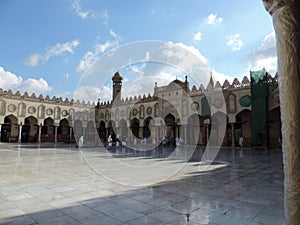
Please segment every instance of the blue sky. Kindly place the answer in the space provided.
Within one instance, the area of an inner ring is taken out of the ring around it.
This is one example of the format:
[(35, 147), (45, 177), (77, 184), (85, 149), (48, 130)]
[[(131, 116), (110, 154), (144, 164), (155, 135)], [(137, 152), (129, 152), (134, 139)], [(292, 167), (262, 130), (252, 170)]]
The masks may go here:
[[(171, 0), (158, 0), (146, 1), (130, 0), (126, 1), (72, 0), (53, 0), (49, 1), (31, 0), (0, 0), (0, 26), (2, 30), (0, 37), (0, 88), (4, 89), (39, 94), (72, 98), (76, 92), (76, 98), (96, 100), (99, 94), (103, 100), (111, 98), (110, 82), (104, 82), (110, 78), (101, 74), (101, 64), (97, 70), (99, 82), (92, 81), (88, 86), (81, 85), (84, 76), (91, 68), (97, 60), (114, 49), (133, 43), (154, 40), (170, 43), (188, 50), (200, 58), (222, 84), (225, 78), (232, 81), (234, 77), (241, 79), (245, 75), (249, 76), (249, 71), (266, 68), (273, 76), (276, 72), (276, 60), (275, 39), (271, 18), (265, 10), (261, 0), (191, 0), (187, 1)], [(162, 69), (155, 66), (151, 71), (154, 80), (147, 82), (147, 88), (143, 86), (132, 88), (128, 91), (128, 95), (150, 92), (156, 78), (162, 78), (166, 81), (157, 84), (162, 85), (180, 75), (172, 68)], [(134, 63), (120, 70), (124, 78), (124, 86), (130, 86), (138, 76), (144, 76), (147, 68), (151, 67), (151, 63)], [(134, 54), (129, 48), (128, 55)]]

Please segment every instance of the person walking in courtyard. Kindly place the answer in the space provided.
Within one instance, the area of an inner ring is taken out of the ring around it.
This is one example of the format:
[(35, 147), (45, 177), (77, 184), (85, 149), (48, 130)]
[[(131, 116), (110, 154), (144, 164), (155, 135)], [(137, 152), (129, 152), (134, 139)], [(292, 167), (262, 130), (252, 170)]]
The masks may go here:
[(243, 147), (243, 137), (241, 135), (239, 138), (239, 145), (242, 149)]
[(109, 135), (108, 140), (108, 148), (109, 150), (112, 149), (112, 140), (113, 142), (111, 135)]

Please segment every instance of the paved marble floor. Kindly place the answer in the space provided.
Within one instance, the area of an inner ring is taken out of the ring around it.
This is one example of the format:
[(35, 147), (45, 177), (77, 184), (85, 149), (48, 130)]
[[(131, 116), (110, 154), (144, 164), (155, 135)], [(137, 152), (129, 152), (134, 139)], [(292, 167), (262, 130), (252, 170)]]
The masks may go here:
[(168, 149), (140, 152), (125, 150), (107, 152), (103, 149), (96, 149), (90, 148), (80, 151), (72, 145), (36, 144), (15, 144), (0, 143), (0, 224), (18, 224), (22, 225), (37, 224), (61, 225), (66, 224), (123, 224), (134, 225), (151, 224), (155, 225), (166, 224), (174, 225), (178, 224), (243, 225), (284, 225), (282, 156), (279, 149), (271, 150), (267, 153), (257, 151), (253, 149), (238, 149), (225, 148), (220, 150), (213, 162), (199, 162), (204, 150), (200, 148), (188, 163), (183, 157), (177, 157), (183, 152), (177, 152), (171, 160), (166, 160), (172, 153)]

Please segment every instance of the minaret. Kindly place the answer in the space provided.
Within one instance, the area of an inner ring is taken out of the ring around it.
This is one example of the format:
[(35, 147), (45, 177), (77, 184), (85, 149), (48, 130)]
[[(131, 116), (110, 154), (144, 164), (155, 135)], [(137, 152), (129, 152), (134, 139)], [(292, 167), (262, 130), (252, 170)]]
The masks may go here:
[(113, 78), (112, 77), (113, 85), (113, 102), (117, 102), (121, 100), (121, 95), (122, 83), (122, 79), (124, 79), (120, 76), (119, 72), (116, 72)]

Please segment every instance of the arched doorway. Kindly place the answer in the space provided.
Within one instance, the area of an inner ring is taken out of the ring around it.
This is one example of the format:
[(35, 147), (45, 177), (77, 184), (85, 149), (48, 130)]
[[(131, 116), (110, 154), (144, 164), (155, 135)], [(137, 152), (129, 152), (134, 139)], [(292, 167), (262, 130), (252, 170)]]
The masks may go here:
[(21, 140), (23, 142), (37, 142), (38, 140), (38, 125), (37, 120), (35, 117), (31, 116), (26, 118), (25, 117), (25, 122), (23, 126), (22, 125)]
[(251, 126), (252, 118), (251, 111), (247, 109), (245, 109), (237, 114), (236, 117), (235, 132), (235, 137), (236, 147), (238, 144), (238, 140), (240, 136), (243, 137), (243, 145), (248, 147), (251, 146)]
[(74, 123), (74, 132), (75, 140), (78, 144), (79, 139), (83, 134), (82, 128), (82, 124), (81, 120), (76, 120)]
[(100, 139), (102, 143), (105, 143), (106, 141), (106, 130), (105, 123), (102, 119), (102, 122), (101, 120), (98, 128), (98, 134)]
[(127, 122), (123, 119), (119, 121), (119, 132), (120, 138), (122, 141), (126, 141), (126, 140), (128, 137), (128, 131)]
[(151, 137), (151, 131), (150, 126), (151, 120), (154, 118), (150, 117), (148, 117), (144, 120), (143, 133), (143, 138), (147, 138), (145, 139), (149, 140), (147, 139)]
[(44, 120), (44, 124), (41, 129), (41, 141), (44, 142), (54, 142), (55, 137), (54, 136), (54, 131), (55, 133), (54, 126), (54, 120), (51, 118), (49, 117)]
[(1, 133), (1, 141), (4, 142), (16, 142), (18, 139), (18, 127), (17, 123), (18, 121), (16, 117), (12, 115), (11, 115), (4, 117), (4, 124), (2, 124)]
[(171, 145), (175, 145), (175, 141), (176, 127), (175, 116), (171, 115), (173, 114), (168, 114), (164, 119), (166, 125), (165, 136), (167, 140), (167, 142)]
[(88, 142), (95, 142), (95, 129), (94, 122), (90, 120), (89, 122), (88, 120), (86, 132), (85, 139)]
[(57, 133), (58, 134), (57, 139), (60, 142), (69, 142), (70, 138), (70, 134), (69, 123), (67, 119), (62, 119), (60, 122)]
[(137, 118), (133, 118), (131, 121), (130, 128), (133, 135), (133, 139), (134, 138), (140, 139), (139, 130), (140, 132), (140, 124), (138, 119)]

